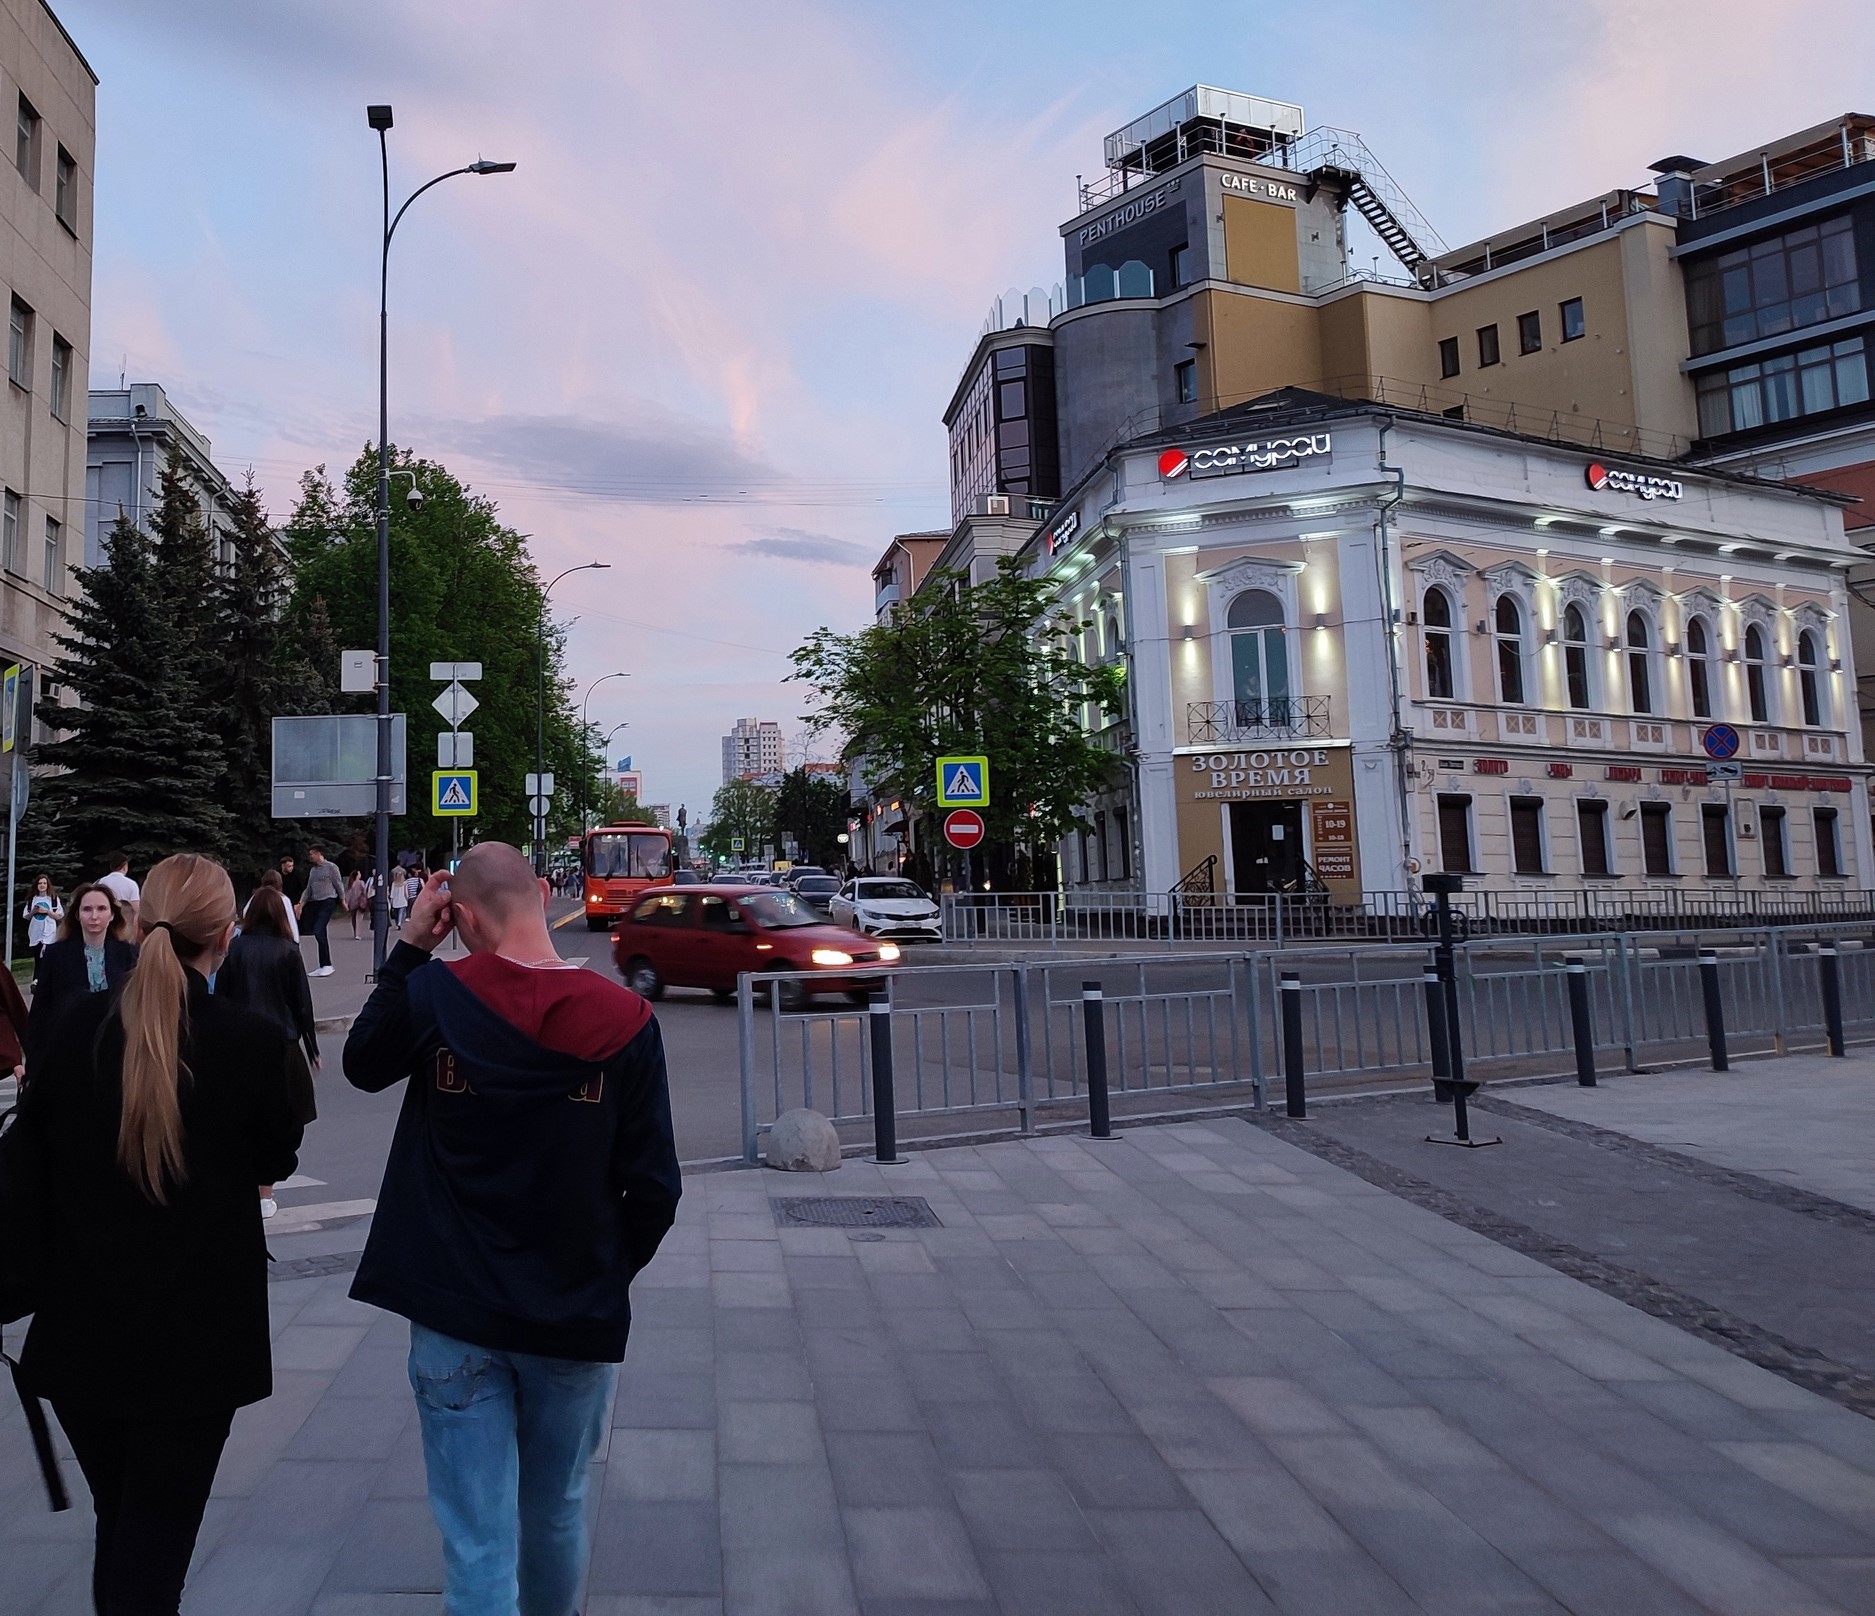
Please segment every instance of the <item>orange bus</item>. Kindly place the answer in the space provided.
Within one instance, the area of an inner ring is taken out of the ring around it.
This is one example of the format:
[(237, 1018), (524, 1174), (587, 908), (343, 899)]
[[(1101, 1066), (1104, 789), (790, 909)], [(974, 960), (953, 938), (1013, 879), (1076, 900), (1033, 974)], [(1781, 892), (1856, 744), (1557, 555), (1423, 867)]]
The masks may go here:
[(594, 829), (585, 835), (581, 852), (586, 922), (591, 931), (608, 930), (646, 888), (673, 883), (672, 832), (657, 826), (617, 824)]

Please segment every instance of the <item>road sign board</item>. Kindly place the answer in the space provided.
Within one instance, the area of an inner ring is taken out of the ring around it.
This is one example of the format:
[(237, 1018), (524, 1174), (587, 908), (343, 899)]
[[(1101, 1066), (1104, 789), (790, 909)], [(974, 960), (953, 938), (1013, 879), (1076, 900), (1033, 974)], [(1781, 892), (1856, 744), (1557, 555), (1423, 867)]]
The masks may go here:
[(429, 675), (432, 680), (476, 682), (482, 678), (482, 665), (479, 661), (465, 662), (432, 662), (429, 666)]
[(939, 807), (984, 807), (989, 805), (989, 759), (981, 755), (938, 757), (936, 765), (937, 801)]
[(985, 822), (980, 814), (971, 809), (959, 809), (949, 814), (943, 822), (943, 833), (952, 846), (964, 850), (975, 847), (983, 840), (986, 830)]
[(745, 839), (741, 837), (732, 837), (730, 843), (730, 850), (735, 853), (742, 853), (745, 849)]
[[(272, 818), (367, 817), (375, 812), (377, 797), (377, 721), (374, 715), (332, 714), (273, 718), (272, 725)], [(405, 750), (405, 714), (391, 715), (392, 769), (390, 811), (398, 816), (406, 812)]]
[(452, 680), (432, 703), (435, 710), (453, 727), (458, 726), (476, 710), (480, 703), (463, 685)]
[(437, 766), (441, 769), (465, 769), (474, 767), (473, 733), (465, 730), (450, 730), (437, 733)]
[(477, 812), (477, 772), (471, 769), (439, 769), (432, 774), (432, 814), (439, 817), (472, 816)]
[(549, 813), (552, 799), (536, 794), (529, 799), (529, 811), (531, 816), (537, 819), (543, 818)]
[(554, 775), (550, 772), (542, 774), (527, 773), (524, 780), (524, 793), (529, 796), (543, 796), (550, 797), (554, 794), (555, 784)]
[(1706, 768), (1706, 776), (1708, 783), (1732, 782), (1742, 779), (1743, 767), (1739, 762), (1709, 762)]
[(1741, 739), (1738, 729), (1729, 724), (1719, 723), (1710, 725), (1705, 730), (1702, 737), (1702, 747), (1710, 758), (1723, 761), (1735, 757), (1740, 749)]

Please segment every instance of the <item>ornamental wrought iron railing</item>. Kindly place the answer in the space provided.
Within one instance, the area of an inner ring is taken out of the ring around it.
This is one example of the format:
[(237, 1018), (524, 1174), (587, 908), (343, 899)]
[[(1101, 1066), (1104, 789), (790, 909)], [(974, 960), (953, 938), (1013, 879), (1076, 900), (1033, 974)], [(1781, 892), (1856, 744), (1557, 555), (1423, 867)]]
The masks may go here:
[(1188, 745), (1221, 744), (1325, 736), (1331, 732), (1331, 704), (1328, 696), (1298, 697), (1187, 703), (1187, 729)]

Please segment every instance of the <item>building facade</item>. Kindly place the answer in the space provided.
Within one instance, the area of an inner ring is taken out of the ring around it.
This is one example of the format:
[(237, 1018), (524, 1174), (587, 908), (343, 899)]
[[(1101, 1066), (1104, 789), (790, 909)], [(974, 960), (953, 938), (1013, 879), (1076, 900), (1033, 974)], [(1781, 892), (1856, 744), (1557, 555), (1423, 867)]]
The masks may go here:
[(746, 776), (779, 773), (785, 769), (785, 746), (779, 722), (744, 718), (737, 720), (730, 733), (722, 738), (722, 777), (724, 785)]
[(96, 78), (75, 45), (42, 0), (5, 0), (0, 5), (0, 80), (17, 113), (13, 160), (0, 179), (0, 275), (9, 297), (8, 386), (0, 417), (0, 660), (45, 667), (58, 655), (53, 639), (64, 619), (72, 566), (81, 560), (86, 529), (85, 420), (82, 413), (89, 363)]
[[(1291, 391), (1117, 448), (1088, 476), (1023, 556), (1100, 635), (1086, 654), (1123, 659), (1129, 679), (1127, 760), (1109, 797), (1088, 806), (1101, 836), (1073, 839), (1061, 852), (1069, 886), (1202, 890), (1241, 899), (1305, 892), (1345, 904), (1411, 892), (1427, 870), (1450, 870), (1530, 905), (1577, 908), (1588, 891), (1644, 915), (1707, 902), (1789, 906), (1875, 887), (1846, 576), (1859, 554), (1844, 536), (1842, 499), (1633, 457), (1617, 457), (1433, 415)], [(1708, 782), (1708, 735), (1723, 752), (1727, 725), (1738, 732), (1738, 779)]]
[(147, 532), (150, 515), (160, 498), (160, 481), (172, 446), (180, 451), (218, 560), (224, 567), (232, 561), (232, 483), (213, 460), (211, 442), (180, 413), (159, 384), (141, 383), (114, 390), (94, 390), (88, 394), (87, 511), (84, 564), (95, 567), (103, 558), (103, 539), (121, 513)]

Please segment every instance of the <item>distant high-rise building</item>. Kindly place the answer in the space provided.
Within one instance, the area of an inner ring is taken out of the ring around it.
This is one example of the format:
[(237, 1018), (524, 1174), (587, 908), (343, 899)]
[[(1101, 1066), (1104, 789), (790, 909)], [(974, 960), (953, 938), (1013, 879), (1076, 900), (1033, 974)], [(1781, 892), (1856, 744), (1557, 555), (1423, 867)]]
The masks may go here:
[(737, 720), (730, 733), (722, 738), (722, 777), (725, 784), (747, 775), (781, 772), (785, 766), (785, 748), (781, 728), (778, 722), (744, 718)]

